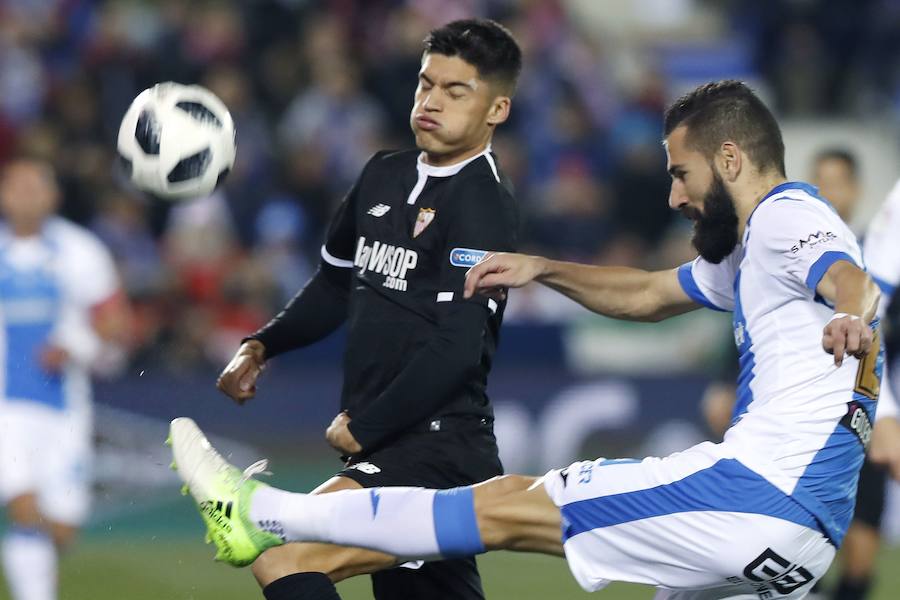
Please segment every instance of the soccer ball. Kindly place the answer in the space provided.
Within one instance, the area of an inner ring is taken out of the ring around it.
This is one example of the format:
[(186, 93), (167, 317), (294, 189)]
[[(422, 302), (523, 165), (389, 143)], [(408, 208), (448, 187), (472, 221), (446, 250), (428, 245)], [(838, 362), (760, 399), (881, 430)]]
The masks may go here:
[(117, 149), (125, 172), (137, 188), (164, 199), (175, 201), (209, 195), (230, 171), (235, 159), (235, 132), (232, 117), (223, 102), (206, 88), (196, 85), (184, 85), (167, 81), (145, 90), (136, 97), (123, 118), (118, 135)]

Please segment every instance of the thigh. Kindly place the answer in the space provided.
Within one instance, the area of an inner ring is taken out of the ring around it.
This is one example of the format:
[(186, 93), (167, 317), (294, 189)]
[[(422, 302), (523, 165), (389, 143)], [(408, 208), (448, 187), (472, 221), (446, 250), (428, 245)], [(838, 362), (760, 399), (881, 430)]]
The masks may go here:
[(42, 464), (40, 471), (41, 482), (37, 492), (40, 511), (49, 521), (60, 526), (60, 531), (77, 528), (87, 519), (90, 509), (93, 454), (92, 439), (92, 428), (89, 420), (81, 415), (69, 413), (62, 413), (49, 424), (53, 442), (43, 451)]
[(39, 415), (26, 404), (19, 402), (3, 402), (0, 406), (0, 498), (5, 504), (19, 496), (36, 494), (39, 487), (43, 456), (38, 441), (50, 439)]
[(535, 552), (563, 556), (561, 529), (562, 525), (560, 510), (548, 495), (541, 478), (515, 475), (504, 475), (474, 486), (474, 497), (476, 518), (483, 543), (488, 550), (503, 549), (526, 552)]
[[(324, 572), (334, 583), (353, 576), (370, 573), (396, 565), (398, 561), (391, 555), (364, 549), (317, 543), (290, 543), (271, 548), (262, 553), (252, 565), (252, 570), (260, 586), (264, 587), (278, 579), (298, 572)], [(361, 485), (353, 480), (342, 476), (335, 476), (313, 490), (312, 494), (320, 494), (349, 489), (361, 489)]]

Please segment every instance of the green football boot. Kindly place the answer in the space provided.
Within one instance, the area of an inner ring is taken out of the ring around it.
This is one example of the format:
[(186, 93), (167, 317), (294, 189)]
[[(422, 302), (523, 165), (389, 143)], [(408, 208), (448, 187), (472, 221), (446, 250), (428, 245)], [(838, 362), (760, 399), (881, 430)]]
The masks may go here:
[(191, 493), (207, 529), (206, 541), (214, 543), (217, 548), (215, 559), (239, 567), (251, 564), (265, 549), (285, 543), (281, 537), (258, 528), (249, 517), (249, 502), (255, 491), (265, 484), (252, 479), (252, 475), (265, 471), (267, 461), (260, 461), (242, 471), (227, 462), (211, 445), (203, 433), (191, 418), (176, 418), (171, 422), (169, 438), (165, 441), (172, 447), (175, 468), (184, 485), (181, 491)]

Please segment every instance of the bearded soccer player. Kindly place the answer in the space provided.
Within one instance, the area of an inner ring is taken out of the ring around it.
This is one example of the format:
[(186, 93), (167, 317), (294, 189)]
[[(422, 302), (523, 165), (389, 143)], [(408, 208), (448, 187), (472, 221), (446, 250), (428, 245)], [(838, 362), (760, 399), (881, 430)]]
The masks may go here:
[[(268, 359), (320, 340), (347, 321), (348, 331), (341, 410), (325, 433), (330, 445), (349, 459), (344, 469), (315, 490), (315, 494), (376, 486), (416, 486), (446, 488), (474, 483), (502, 473), (492, 428), (493, 414), (485, 389), (505, 304), (485, 297), (464, 298), (465, 272), (492, 248), (515, 249), (518, 224), (517, 209), (490, 147), (494, 129), (506, 120), (521, 65), (521, 50), (507, 30), (491, 20), (455, 21), (428, 34), (410, 120), (418, 150), (378, 153), (369, 161), (330, 225), (317, 274), (272, 322), (246, 340), (220, 377), (219, 388), (240, 403), (254, 396), (256, 381)], [(338, 598), (332, 581), (397, 565), (393, 555), (311, 544), (286, 544), (266, 551), (252, 566), (268, 600), (286, 600)], [(481, 599), (483, 594), (474, 558), (461, 558), (382, 571), (372, 576), (376, 599)], [(282, 527), (272, 520), (271, 524), (270, 534), (279, 535)]]
[[(564, 555), (576, 579), (587, 590), (598, 590), (615, 579), (658, 586), (657, 599), (802, 598), (830, 564), (851, 520), (858, 474), (871, 431), (883, 362), (875, 316), (880, 291), (865, 271), (857, 239), (812, 185), (786, 179), (782, 135), (772, 114), (744, 83), (727, 81), (703, 85), (675, 102), (666, 113), (664, 131), (671, 185), (669, 205), (693, 220), (698, 259), (675, 269), (653, 272), (629, 268), (587, 266), (507, 253), (489, 255), (467, 276), (466, 293), (485, 292), (500, 298), (504, 289), (536, 280), (607, 316), (653, 322), (703, 307), (732, 312), (741, 368), (735, 418), (722, 443), (705, 442), (662, 459), (582, 461), (540, 477), (508, 476), (457, 489), (379, 488), (315, 496), (286, 492), (255, 481), (225, 462), (211, 447), (190, 419), (173, 420), (171, 435), (178, 470), (202, 510), (211, 537), (224, 559), (239, 565), (280, 540), (256, 524), (269, 519), (281, 525), (285, 539), (327, 542), (378, 549), (405, 559), (465, 556), (499, 548)], [(226, 505), (235, 516), (225, 525), (209, 515), (209, 505)]]

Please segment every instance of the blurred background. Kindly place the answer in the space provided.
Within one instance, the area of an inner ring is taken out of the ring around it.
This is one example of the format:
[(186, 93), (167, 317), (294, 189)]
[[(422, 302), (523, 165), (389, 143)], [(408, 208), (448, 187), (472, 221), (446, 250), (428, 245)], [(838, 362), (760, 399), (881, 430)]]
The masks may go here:
[[(244, 336), (264, 323), (312, 275), (327, 220), (369, 156), (377, 149), (410, 147), (408, 119), (425, 32), (457, 17), (489, 16), (510, 27), (525, 51), (525, 66), (511, 118), (495, 138), (494, 151), (513, 184), (524, 216), (523, 251), (590, 263), (665, 269), (693, 259), (688, 223), (667, 207), (668, 180), (661, 140), (661, 112), (672, 98), (702, 82), (729, 77), (748, 81), (775, 111), (786, 135), (789, 179), (809, 179), (815, 154), (833, 146), (853, 152), (859, 162), (862, 197), (851, 224), (860, 233), (900, 173), (900, 2), (893, 0), (337, 0), (156, 1), (0, 0), (0, 163), (19, 148), (47, 157), (56, 166), (64, 188), (63, 214), (97, 233), (113, 252), (137, 319), (127, 366), (97, 382), (97, 493), (91, 524), (63, 563), (63, 598), (261, 598), (250, 574), (211, 564), (189, 501), (180, 497), (161, 444), (169, 418), (192, 415), (242, 462), (270, 455), (276, 483), (306, 491), (340, 466), (324, 441), (324, 428), (338, 410), (342, 334), (273, 362), (254, 401), (240, 408), (215, 392), (214, 379)], [(534, 287), (512, 293), (491, 384), (502, 456), (508, 471), (538, 473), (580, 457), (662, 455), (711, 437), (699, 404), (707, 384), (732, 368), (730, 316), (701, 311), (658, 325), (622, 324), (592, 315), (544, 288)], [(121, 117), (138, 91), (165, 80), (206, 85), (226, 103), (236, 120), (238, 148), (236, 167), (215, 195), (175, 206), (148, 199), (129, 189), (115, 165), (115, 139)], [(484, 560), (488, 597), (551, 598), (582, 597), (561, 561), (502, 555)], [(874, 598), (895, 598), (900, 579), (896, 571), (883, 574)], [(371, 598), (366, 581), (344, 586), (345, 598)], [(650, 598), (649, 589), (624, 587), (606, 597)], [(892, 512), (885, 527), (900, 532), (900, 519)], [(887, 550), (882, 560), (898, 562), (900, 554)]]

